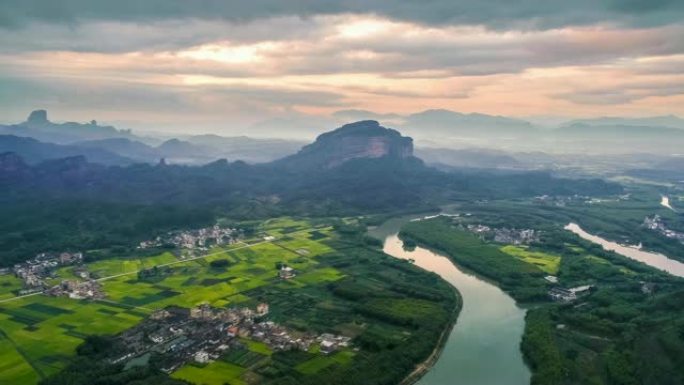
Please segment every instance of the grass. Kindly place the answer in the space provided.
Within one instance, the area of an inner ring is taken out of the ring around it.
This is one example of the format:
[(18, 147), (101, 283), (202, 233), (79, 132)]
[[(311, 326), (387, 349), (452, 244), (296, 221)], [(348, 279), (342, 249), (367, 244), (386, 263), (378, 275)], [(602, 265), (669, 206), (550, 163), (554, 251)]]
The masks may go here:
[(320, 355), (315, 357), (296, 366), (295, 369), (300, 373), (309, 375), (314, 374), (334, 364), (345, 365), (349, 365), (352, 361), (355, 354), (353, 351), (345, 350), (346, 351), (341, 351), (329, 356), (324, 356)]
[(190, 364), (184, 366), (178, 370), (172, 373), (171, 377), (187, 381), (199, 385), (221, 385), (225, 384), (236, 385), (241, 385), (245, 383), (239, 377), (244, 373), (246, 369), (233, 364), (221, 361), (215, 361), (201, 368)]
[(501, 248), (502, 251), (523, 261), (537, 266), (541, 270), (551, 275), (554, 275), (558, 273), (561, 261), (561, 257), (556, 255), (538, 251), (531, 251), (526, 247), (508, 245)]
[(248, 350), (263, 355), (268, 356), (272, 356), (273, 352), (267, 345), (261, 342), (254, 341), (247, 339), (243, 338), (239, 340), (246, 346)]

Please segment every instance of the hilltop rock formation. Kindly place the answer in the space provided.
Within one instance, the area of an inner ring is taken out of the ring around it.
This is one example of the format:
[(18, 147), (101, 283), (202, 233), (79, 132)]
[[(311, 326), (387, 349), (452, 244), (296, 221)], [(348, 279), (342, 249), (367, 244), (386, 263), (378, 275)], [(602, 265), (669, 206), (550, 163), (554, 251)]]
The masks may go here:
[(35, 110), (30, 113), (30, 114), (27, 120), (27, 125), (42, 125), (48, 123), (49, 123), (47, 116), (47, 111), (45, 110)]
[(134, 138), (130, 130), (120, 130), (110, 126), (99, 126), (95, 120), (87, 123), (70, 122), (60, 123), (55, 123), (48, 120), (48, 114), (46, 110), (36, 110), (31, 112), (26, 121), (22, 123), (10, 125), (0, 125), (0, 134), (5, 135), (13, 135), (23, 137), (30, 137), (45, 142), (49, 142), (59, 144), (72, 144), (79, 141), (104, 139), (109, 138)]
[(398, 131), (380, 126), (377, 121), (369, 120), (347, 124), (331, 132), (320, 135), (315, 142), (302, 148), (297, 154), (285, 158), (276, 163), (291, 168), (309, 169), (314, 168), (330, 169), (341, 165), (353, 159), (363, 159), (384, 158), (405, 159), (413, 157), (413, 140), (409, 137), (402, 136)]

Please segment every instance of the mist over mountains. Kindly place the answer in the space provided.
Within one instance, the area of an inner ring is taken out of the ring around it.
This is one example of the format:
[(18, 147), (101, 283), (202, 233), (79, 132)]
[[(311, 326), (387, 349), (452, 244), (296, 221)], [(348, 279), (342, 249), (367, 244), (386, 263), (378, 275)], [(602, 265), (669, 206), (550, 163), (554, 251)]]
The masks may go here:
[(131, 130), (123, 130), (110, 126), (100, 126), (94, 120), (88, 123), (56, 123), (49, 121), (46, 110), (36, 110), (31, 113), (25, 122), (11, 125), (0, 125), (0, 152), (17, 152), (29, 162), (33, 162), (70, 156), (82, 155), (96, 163), (109, 164), (156, 163), (162, 158), (171, 163), (198, 164), (208, 163), (217, 159), (240, 160), (252, 163), (268, 162), (292, 154), (306, 142), (301, 141), (274, 139), (257, 139), (245, 137), (224, 137), (216, 135), (190, 135), (179, 138), (166, 139), (135, 135)]
[[(416, 154), (426, 162), (444, 168), (465, 168), (482, 169), (574, 171), (599, 165), (621, 170), (659, 168), (679, 164), (684, 142), (684, 120), (675, 116), (667, 116), (633, 119), (613, 117), (569, 121), (554, 128), (541, 127), (525, 120), (482, 114), (465, 114), (447, 110), (429, 110), (412, 114), (377, 114), (363, 110), (341, 110), (326, 119), (299, 119), (284, 121), (267, 121), (252, 127), (256, 138), (248, 136), (224, 136), (213, 134), (184, 135), (173, 137), (140, 136), (129, 130), (99, 124), (95, 121), (84, 123), (56, 123), (49, 121), (46, 110), (36, 110), (22, 123), (0, 126), (0, 152), (15, 152), (29, 163), (83, 154), (90, 162), (108, 165), (127, 165), (137, 163), (156, 164), (162, 159), (171, 164), (205, 164), (220, 159), (231, 161), (241, 160), (250, 163), (266, 163), (293, 155), (305, 146), (310, 135), (330, 127), (341, 126), (351, 121), (376, 121), (395, 128), (414, 139)], [(275, 138), (286, 129), (289, 139)], [(297, 125), (298, 129), (289, 129), (290, 125)]]

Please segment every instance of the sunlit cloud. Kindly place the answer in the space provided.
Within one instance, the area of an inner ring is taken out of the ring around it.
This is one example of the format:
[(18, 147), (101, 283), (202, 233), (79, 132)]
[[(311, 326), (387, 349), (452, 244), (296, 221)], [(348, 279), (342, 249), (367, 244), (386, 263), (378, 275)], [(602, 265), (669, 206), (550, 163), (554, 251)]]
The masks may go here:
[[(383, 114), (408, 113), (434, 108), (517, 116), (545, 114), (593, 116), (609, 114), (640, 115), (667, 113), (684, 114), (683, 96), (684, 44), (684, 26), (677, 23), (629, 23), (606, 20), (579, 23), (561, 22), (542, 27), (518, 27), (498, 28), (485, 22), (431, 22), (384, 12), (330, 12), (308, 15), (277, 14), (236, 20), (210, 17), (169, 18), (143, 23), (125, 20), (85, 19), (75, 24), (31, 20), (11, 34), (0, 34), (0, 100), (5, 101), (0, 110), (10, 119), (38, 106), (38, 100), (90, 118), (112, 106), (149, 123), (162, 114), (165, 120), (191, 121), (195, 110), (197, 121), (234, 122), (248, 123), (288, 114), (329, 116), (341, 109), (364, 109)], [(21, 99), (11, 99), (18, 87), (27, 87)], [(154, 102), (144, 103), (145, 97), (156, 98)], [(117, 101), (107, 103), (108, 96)]]

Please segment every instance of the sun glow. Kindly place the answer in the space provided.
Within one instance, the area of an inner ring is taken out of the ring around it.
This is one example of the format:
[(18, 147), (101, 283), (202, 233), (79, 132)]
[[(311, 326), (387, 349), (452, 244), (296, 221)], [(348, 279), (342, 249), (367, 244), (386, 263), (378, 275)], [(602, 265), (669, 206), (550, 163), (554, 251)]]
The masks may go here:
[(198, 60), (208, 60), (232, 64), (243, 63), (257, 62), (263, 59), (263, 53), (274, 49), (274, 44), (266, 42), (250, 45), (233, 45), (220, 43), (203, 45), (189, 50), (179, 52), (178, 57), (187, 58)]

